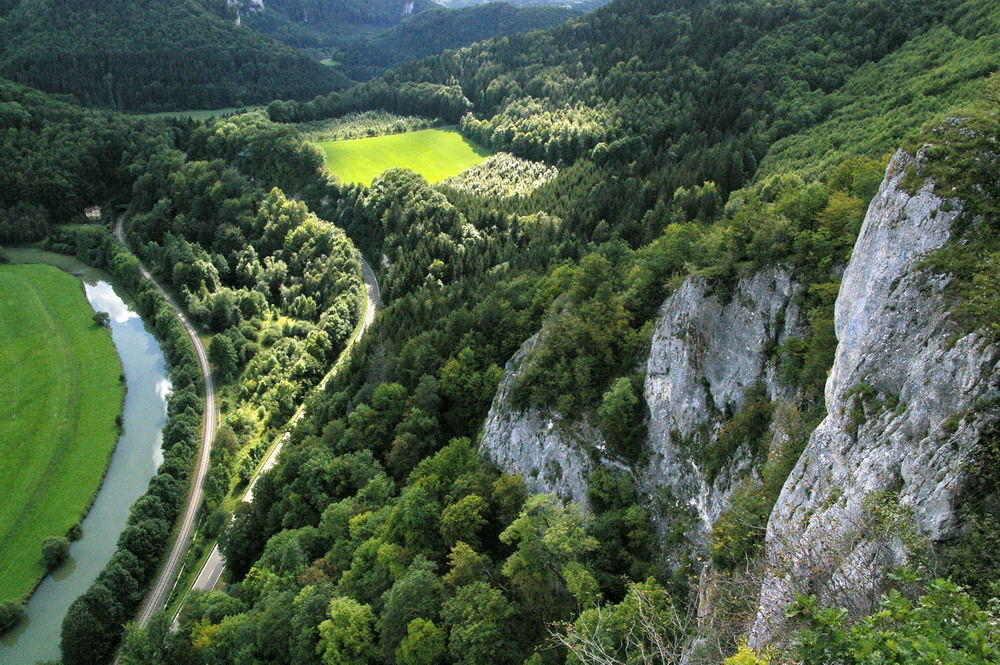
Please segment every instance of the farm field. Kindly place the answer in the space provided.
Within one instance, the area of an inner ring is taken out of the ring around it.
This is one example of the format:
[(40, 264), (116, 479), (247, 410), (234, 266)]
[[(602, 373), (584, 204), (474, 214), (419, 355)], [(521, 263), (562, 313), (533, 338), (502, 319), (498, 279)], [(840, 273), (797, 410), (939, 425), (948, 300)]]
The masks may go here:
[(327, 168), (340, 179), (346, 182), (370, 185), (373, 179), (386, 170), (394, 167), (409, 168), (419, 173), (430, 183), (435, 183), (457, 174), (486, 160), (492, 154), (486, 149), (473, 143), (453, 129), (425, 129), (405, 133), (366, 138), (322, 142), (318, 144), (324, 151)]
[(81, 517), (98, 488), (117, 438), (116, 416), (121, 412), (124, 388), (119, 379), (121, 365), (108, 331), (96, 325), (79, 279), (48, 265), (0, 265), (0, 413), (0, 476), (3, 480), (3, 499), (0, 503), (0, 600), (25, 598), (44, 573), (40, 544), (46, 536), (63, 536)]

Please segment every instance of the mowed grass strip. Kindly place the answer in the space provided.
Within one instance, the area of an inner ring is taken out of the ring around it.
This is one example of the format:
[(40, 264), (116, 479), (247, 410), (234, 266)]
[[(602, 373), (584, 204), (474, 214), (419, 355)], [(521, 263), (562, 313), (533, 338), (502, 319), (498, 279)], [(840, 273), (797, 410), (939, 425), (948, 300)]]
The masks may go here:
[(121, 365), (108, 331), (92, 322), (93, 311), (87, 301), (80, 280), (53, 267), (41, 265), (0, 265), (0, 478), (0, 599), (24, 599), (44, 574), (40, 543), (47, 536), (61, 536), (80, 518), (96, 492), (117, 439), (116, 416), (121, 412), (124, 387), (119, 381)]
[(457, 174), (486, 160), (491, 155), (490, 151), (470, 141), (458, 132), (450, 129), (427, 129), (410, 132), (366, 138), (322, 142), (318, 144), (324, 150), (326, 167), (342, 181), (370, 185), (373, 179), (388, 169), (396, 167), (410, 169), (419, 173), (430, 183), (435, 183)]

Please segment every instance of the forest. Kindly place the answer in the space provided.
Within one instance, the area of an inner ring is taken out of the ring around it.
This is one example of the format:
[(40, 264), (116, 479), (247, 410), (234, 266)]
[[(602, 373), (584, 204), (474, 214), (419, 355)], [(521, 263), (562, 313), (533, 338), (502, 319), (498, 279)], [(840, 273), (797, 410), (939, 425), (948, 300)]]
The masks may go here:
[[(642, 662), (634, 640), (673, 645), (691, 635), (685, 613), (697, 566), (666, 566), (650, 512), (628, 476), (602, 471), (590, 479), (589, 514), (554, 502), (477, 461), (475, 440), (507, 360), (524, 340), (541, 329), (541, 342), (516, 386), (515, 400), (571, 414), (591, 412), (617, 457), (640, 458), (645, 420), (632, 367), (648, 345), (648, 322), (671, 289), (694, 270), (724, 293), (742, 273), (776, 263), (789, 264), (805, 285), (807, 333), (779, 349), (785, 379), (803, 394), (802, 427), (816, 423), (834, 344), (832, 314), (838, 276), (884, 168), (885, 155), (959, 102), (988, 109), (981, 82), (995, 66), (995, 17), (977, 3), (897, 9), (874, 1), (843, 6), (803, 5), (782, 14), (765, 4), (677, 6), (661, 14), (648, 2), (619, 2), (576, 23), (528, 38), (503, 39), (402, 67), (380, 80), (308, 104), (276, 103), (267, 109), (274, 120), (312, 119), (370, 108), (460, 120), (467, 134), (528, 158), (560, 165), (558, 177), (528, 195), (505, 201), (427, 186), (412, 174), (390, 171), (363, 191), (302, 174), (300, 194), (321, 217), (343, 227), (366, 254), (388, 259), (380, 280), (388, 305), (346, 372), (317, 397), (277, 470), (264, 478), (253, 505), (241, 507), (221, 540), (237, 586), (193, 600), (178, 638), (157, 625), (127, 635), (124, 652), (137, 664), (155, 655), (179, 662), (412, 663), (577, 663), (601, 621), (600, 644), (622, 662)], [(991, 590), (964, 577), (969, 593), (941, 581), (922, 586), (926, 596), (887, 598), (886, 614), (851, 627), (803, 600), (793, 656), (806, 663), (863, 662), (857, 644), (903, 639), (918, 654), (966, 647), (986, 623), (980, 606)], [(761, 478), (743, 486), (713, 532), (715, 565), (734, 576), (760, 551), (766, 518), (798, 452), (797, 443), (763, 466)], [(742, 444), (766, 452), (770, 405), (759, 397), (737, 414), (702, 462), (710, 475)], [(892, 79), (887, 92), (869, 85), (888, 72), (923, 68), (948, 74), (936, 88), (922, 77)], [(959, 599), (961, 632), (938, 631), (944, 596)], [(736, 634), (723, 632), (704, 662), (719, 662), (737, 649)], [(744, 617), (746, 600), (733, 599), (722, 610), (734, 625)], [(653, 634), (634, 635), (649, 614), (663, 619)], [(742, 649), (732, 663), (759, 663), (765, 657)], [(996, 649), (984, 642), (976, 655), (989, 661)], [(925, 53), (948, 33), (948, 50)], [(812, 153), (823, 139), (842, 148)], [(980, 136), (995, 136), (988, 114)]]
[(0, 9), (0, 76), (50, 92), (68, 95), (81, 104), (131, 111), (230, 107), (269, 101), (275, 97), (306, 99), (344, 85), (343, 76), (294, 50), (234, 24), (231, 11), (223, 0), (169, 0), (161, 2), (137, 2), (133, 0), (57, 2), (45, 0), (3, 4)]
[[(0, 176), (0, 242), (42, 241), (130, 274), (111, 239), (92, 247), (57, 228), (97, 200), (126, 207), (134, 246), (179, 295), (193, 319), (212, 335), (212, 364), (226, 386), (225, 445), (215, 461), (205, 529), (219, 538), (228, 571), (219, 589), (189, 594), (174, 632), (170, 614), (160, 612), (145, 628), (125, 622), (149, 571), (120, 573), (134, 558), (123, 552), (63, 623), (64, 665), (105, 663), (120, 639), (124, 665), (294, 664), (299, 665), (563, 665), (689, 662), (733, 665), (990, 663), (1000, 659), (995, 612), (1000, 544), (995, 505), (971, 500), (967, 536), (899, 569), (870, 614), (858, 617), (804, 594), (787, 608), (791, 629), (773, 650), (751, 649), (742, 639), (756, 601), (755, 581), (770, 513), (812, 430), (825, 415), (824, 389), (836, 346), (834, 306), (844, 268), (893, 150), (929, 144), (926, 173), (908, 175), (913, 188), (929, 176), (967, 208), (952, 240), (926, 260), (945, 276), (959, 324), (997, 341), (1000, 299), (991, 287), (999, 250), (996, 136), (1000, 103), (1000, 11), (981, 0), (742, 1), (620, 0), (541, 33), (504, 37), (408, 63), (347, 91), (283, 96), (263, 110), (208, 122), (154, 121), (83, 110), (12, 83), (0, 84), (1, 150), (8, 167)], [(772, 436), (777, 410), (763, 390), (753, 387), (739, 409), (725, 413), (715, 439), (696, 453), (697, 468), (712, 483), (739, 449), (750, 451), (750, 466), (705, 542), (691, 542), (689, 509), (648, 493), (627, 470), (649, 456), (643, 370), (659, 308), (688, 278), (698, 277), (725, 303), (743, 276), (775, 265), (788, 270), (801, 286), (802, 330), (770, 348), (782, 385), (798, 397), (791, 436), (779, 445)], [(586, 508), (529, 490), (534, 479), (503, 473), (480, 457), (481, 432), (509, 359), (533, 336), (536, 342), (511, 388), (514, 406), (592, 422), (616, 465), (597, 466), (587, 480)], [(412, 171), (391, 168), (365, 187), (340, 183), (322, 168), (322, 154), (305, 139), (325, 130), (356, 133), (368, 118), (377, 132), (444, 121), (498, 152), (492, 168), (516, 174), (498, 182), (485, 172), (432, 186)], [(354, 247), (376, 265), (384, 307), (341, 371), (319, 391), (312, 390), (353, 329), (358, 288)], [(273, 470), (262, 476), (250, 505), (227, 501), (246, 464), (303, 399), (307, 406)], [(996, 434), (970, 463), (974, 485), (996, 487)], [(868, 507), (895, 537), (910, 538), (899, 506), (876, 495)], [(701, 579), (711, 573), (717, 601), (710, 619), (695, 615)], [(135, 522), (155, 521), (148, 552), (154, 552), (173, 503), (160, 513), (136, 509)], [(503, 183), (524, 173), (538, 181), (514, 193)], [(855, 394), (862, 413), (875, 388), (859, 384)]]
[(485, 39), (506, 36), (550, 27), (563, 22), (578, 13), (561, 7), (534, 7), (520, 8), (504, 3), (491, 3), (459, 10), (434, 9), (415, 14), (382, 34), (360, 39), (355, 39), (339, 45), (339, 57), (345, 65), (345, 73), (354, 80), (367, 80), (389, 68), (411, 60), (462, 47)]
[(56, 94), (85, 105), (136, 112), (245, 106), (280, 99), (306, 100), (348, 87), (349, 79), (366, 80), (393, 65), (486, 39), (554, 26), (579, 12), (556, 7), (518, 7), (501, 3), (451, 10), (426, 0), (416, 2), (404, 13), (405, 2), (359, 3), (342, 0), (313, 3), (278, 1), (261, 6), (251, 2), (226, 2), (222, 0), (174, 0), (153, 3), (131, 0), (61, 4), (50, 0), (27, 0), (0, 4), (0, 76)]

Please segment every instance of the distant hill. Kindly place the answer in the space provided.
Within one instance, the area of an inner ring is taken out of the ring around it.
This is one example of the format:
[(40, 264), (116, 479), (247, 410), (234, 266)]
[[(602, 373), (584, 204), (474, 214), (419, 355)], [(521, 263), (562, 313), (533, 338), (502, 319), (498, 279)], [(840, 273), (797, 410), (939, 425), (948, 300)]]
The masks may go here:
[(393, 25), (407, 17), (437, 6), (432, 0), (262, 0), (265, 9), (281, 14), (291, 19), (309, 23), (317, 23), (325, 21), (334, 21), (350, 23)]
[(303, 99), (336, 89), (343, 80), (341, 76), (304, 55), (235, 23), (235, 14), (223, 0), (7, 0), (0, 5), (0, 75), (51, 92), (68, 94), (89, 105), (132, 110), (222, 107), (289, 97)]
[(230, 4), (237, 9), (243, 24), (285, 43), (300, 48), (317, 48), (331, 46), (344, 39), (379, 33), (396, 25), (410, 16), (440, 6), (431, 0), (234, 0)]
[(505, 3), (489, 3), (456, 10), (439, 8), (416, 14), (385, 33), (353, 42), (344, 47), (342, 58), (346, 72), (351, 78), (360, 80), (369, 78), (384, 69), (414, 59), (457, 48), (486, 39), (550, 27), (567, 20), (579, 12), (561, 7), (519, 7)]
[[(593, 9), (608, 3), (611, 0), (503, 0), (520, 7), (554, 7), (571, 8), (581, 10), (586, 10)], [(496, 0), (438, 0), (438, 3), (449, 8), (460, 8), (488, 4)]]
[[(472, 3), (461, 8), (449, 9), (429, 0), (256, 0), (238, 0), (236, 5), (242, 24), (286, 44), (297, 48), (345, 73), (352, 80), (365, 80), (377, 75), (387, 68), (486, 39), (551, 27), (566, 20), (580, 10), (565, 7), (529, 5), (525, 2)], [(581, 8), (579, 1), (575, 0), (569, 3)]]

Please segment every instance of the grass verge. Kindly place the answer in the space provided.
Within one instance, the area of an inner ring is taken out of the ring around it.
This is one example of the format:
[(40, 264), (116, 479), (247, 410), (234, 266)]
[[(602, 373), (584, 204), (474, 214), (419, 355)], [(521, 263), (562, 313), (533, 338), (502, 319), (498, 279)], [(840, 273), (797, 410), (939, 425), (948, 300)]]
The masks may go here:
[(4, 499), (0, 504), (0, 599), (25, 599), (45, 573), (40, 544), (46, 536), (60, 536), (81, 519), (99, 487), (118, 436), (116, 418), (121, 412), (124, 388), (120, 382), (121, 364), (107, 330), (96, 325), (79, 280), (53, 267), (41, 265), (1, 265), (0, 270), (0, 413), (0, 476), (4, 482)]

